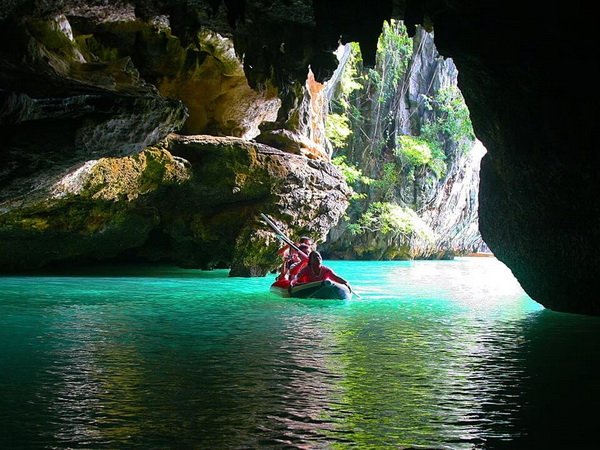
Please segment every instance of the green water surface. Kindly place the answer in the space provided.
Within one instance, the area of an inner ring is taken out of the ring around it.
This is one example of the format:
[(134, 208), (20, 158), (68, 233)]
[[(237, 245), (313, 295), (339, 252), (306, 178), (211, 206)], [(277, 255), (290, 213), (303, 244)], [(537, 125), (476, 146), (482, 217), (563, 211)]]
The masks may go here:
[(275, 278), (229, 278), (226, 270), (205, 272), (167, 267), (122, 266), (87, 269), (67, 274), (0, 277), (0, 448), (186, 449), (223, 448), (467, 448), (592, 448), (597, 444), (595, 415), (586, 411), (599, 405), (600, 319), (546, 311), (523, 292), (509, 270), (494, 258), (460, 258), (453, 261), (384, 262), (324, 262), (352, 283), (359, 296), (350, 301), (282, 299), (268, 291)]

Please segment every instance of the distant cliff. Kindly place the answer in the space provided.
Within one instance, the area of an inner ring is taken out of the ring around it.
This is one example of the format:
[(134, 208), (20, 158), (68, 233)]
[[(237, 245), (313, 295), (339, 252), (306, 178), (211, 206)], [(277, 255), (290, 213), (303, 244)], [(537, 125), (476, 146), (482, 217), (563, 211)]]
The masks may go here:
[(345, 75), (338, 73), (329, 86), (331, 110), (330, 119), (341, 121), (332, 137), (338, 140), (335, 155), (342, 156), (342, 166), (360, 170), (362, 177), (352, 180), (356, 195), (344, 219), (329, 233), (327, 241), (320, 247), (329, 258), (358, 259), (443, 259), (478, 250), (484, 245), (478, 230), (478, 205), (479, 163), (486, 149), (475, 141), (466, 106), (457, 87), (457, 71), (452, 60), (441, 57), (436, 50), (432, 34), (418, 28), (414, 39), (408, 38), (401, 23), (395, 22), (385, 27), (378, 47), (377, 62), (373, 69), (363, 69), (359, 55), (348, 45), (340, 58), (344, 64)]

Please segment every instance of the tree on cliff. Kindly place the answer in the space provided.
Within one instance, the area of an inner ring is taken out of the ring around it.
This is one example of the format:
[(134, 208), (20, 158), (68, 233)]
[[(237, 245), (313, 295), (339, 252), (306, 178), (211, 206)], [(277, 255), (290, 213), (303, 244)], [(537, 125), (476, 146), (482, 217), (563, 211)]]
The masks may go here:
[[(376, 66), (371, 69), (363, 68), (359, 47), (351, 43), (345, 48), (343, 73), (335, 80), (331, 91), (327, 130), (334, 149), (334, 161), (348, 174), (353, 170), (357, 173), (347, 181), (354, 187), (355, 194), (344, 221), (331, 231), (325, 247), (329, 257), (376, 259), (398, 259), (451, 257), (455, 252), (470, 251), (482, 243), (477, 227), (477, 177), (472, 177), (472, 160), (470, 151), (475, 141), (468, 110), (457, 86), (457, 71), (451, 60), (441, 58), (435, 49), (432, 35), (420, 29), (414, 39), (409, 38), (401, 21), (385, 22), (378, 44)], [(463, 193), (450, 195), (458, 186)]]

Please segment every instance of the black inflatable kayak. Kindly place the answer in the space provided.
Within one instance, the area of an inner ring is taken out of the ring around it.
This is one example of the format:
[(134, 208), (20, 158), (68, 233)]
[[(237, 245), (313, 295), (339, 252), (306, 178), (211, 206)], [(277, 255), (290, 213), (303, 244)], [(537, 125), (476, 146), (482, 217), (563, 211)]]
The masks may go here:
[(347, 286), (330, 280), (298, 284), (290, 288), (283, 282), (275, 282), (271, 287), (271, 291), (285, 297), (327, 299), (350, 300), (353, 294)]

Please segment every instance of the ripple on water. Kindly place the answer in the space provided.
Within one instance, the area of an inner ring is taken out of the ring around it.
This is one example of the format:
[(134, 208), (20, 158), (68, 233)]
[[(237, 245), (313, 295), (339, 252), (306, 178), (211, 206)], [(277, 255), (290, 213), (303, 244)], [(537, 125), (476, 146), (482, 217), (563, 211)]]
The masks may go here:
[[(585, 355), (598, 355), (598, 320), (545, 313), (525, 295), (505, 267), (494, 261), (456, 261), (442, 262), (331, 262), (336, 272), (349, 279), (361, 297), (349, 302), (282, 299), (267, 291), (273, 278), (231, 279), (225, 271), (201, 272), (170, 268), (137, 268), (54, 277), (4, 277), (0, 286), (0, 340), (0, 363), (12, 369), (1, 374), (0, 442), (23, 447), (76, 448), (279, 448), (482, 448), (497, 443), (536, 443), (543, 431), (551, 437), (557, 421), (543, 413), (546, 406), (560, 402), (569, 407), (585, 405), (584, 392), (593, 400), (598, 398), (597, 389), (584, 380), (594, 379), (595, 367)], [(575, 386), (573, 395), (548, 395), (558, 383), (552, 378), (554, 353), (567, 362), (569, 372), (561, 374)], [(563, 420), (565, 426), (590, 424), (577, 412), (572, 420)], [(578, 348), (581, 360), (569, 348)]]

